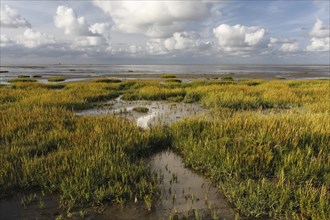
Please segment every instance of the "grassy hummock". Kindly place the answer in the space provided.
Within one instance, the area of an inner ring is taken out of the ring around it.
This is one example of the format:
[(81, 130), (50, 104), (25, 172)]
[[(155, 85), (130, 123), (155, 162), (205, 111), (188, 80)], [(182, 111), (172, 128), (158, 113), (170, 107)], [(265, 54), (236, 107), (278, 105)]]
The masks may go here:
[(172, 78), (174, 79), (166, 79), (165, 82), (168, 83), (181, 83), (182, 81), (178, 79)]
[(114, 78), (101, 78), (94, 80), (94, 82), (99, 83), (118, 83), (122, 82), (122, 80)]
[(172, 74), (162, 74), (160, 77), (165, 79), (170, 78), (176, 78), (176, 75)]
[(61, 82), (66, 80), (66, 78), (62, 77), (51, 77), (47, 79), (49, 83), (50, 82)]
[(139, 112), (142, 113), (147, 113), (149, 110), (149, 108), (141, 106), (139, 106), (134, 108), (133, 107), (133, 111)]
[(25, 82), (27, 83), (30, 82), (28, 83), (35, 82), (36, 82), (36, 80), (27, 78), (18, 78), (14, 79), (8, 80), (8, 82), (13, 83)]

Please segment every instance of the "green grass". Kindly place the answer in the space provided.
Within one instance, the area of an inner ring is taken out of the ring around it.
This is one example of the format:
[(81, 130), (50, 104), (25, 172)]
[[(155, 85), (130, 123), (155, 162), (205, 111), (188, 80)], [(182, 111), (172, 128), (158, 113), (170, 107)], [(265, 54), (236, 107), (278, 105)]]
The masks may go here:
[(296, 112), (286, 112), (275, 114), (263, 115), (258, 112), (234, 112), (217, 109), (218, 115), (211, 120), (205, 119), (191, 119), (172, 125), (173, 145), (183, 156), (185, 164), (209, 177), (229, 199), (244, 216), (266, 216), (280, 218), (305, 218), (328, 219), (330, 214), (328, 189), (330, 182), (330, 177), (327, 173), (329, 166), (330, 118), (328, 114)]
[(230, 81), (235, 80), (233, 78), (233, 74), (226, 74), (228, 75), (223, 75), (221, 76), (221, 80), (226, 80)]
[(95, 117), (77, 117), (72, 109), (78, 109), (90, 106), (93, 102), (116, 97), (117, 91), (109, 91), (105, 86), (88, 83), (68, 84), (63, 90), (55, 91), (40, 87), (7, 88), (1, 86), (0, 101), (1, 105), (0, 112), (0, 126), (7, 129), (0, 129), (0, 152), (2, 165), (0, 169), (0, 197), (15, 193), (16, 189), (39, 189), (49, 193), (54, 193), (58, 194), (61, 206), (68, 209), (75, 207), (88, 207), (96, 205), (101, 202), (120, 203), (137, 200), (142, 201), (147, 197), (154, 198), (157, 193), (157, 179), (150, 172), (149, 166), (141, 156), (150, 154), (150, 147), (158, 148), (160, 141), (167, 137), (160, 130), (142, 131), (130, 122), (113, 116)]
[[(268, 217), (278, 219), (330, 219), (329, 189), (330, 185), (330, 113), (330, 105), (329, 80), (298, 81), (288, 80), (258, 80), (229, 82), (207, 80), (168, 86), (156, 81), (128, 81), (116, 83), (96, 82), (69, 83), (56, 90), (47, 84), (24, 82), (17, 82), (12, 86), (0, 86), (0, 129), (0, 155), (0, 197), (14, 194), (19, 190), (39, 190), (57, 195), (60, 205), (69, 210), (75, 207), (92, 207), (98, 204), (135, 202), (135, 198), (145, 204), (146, 209), (150, 209), (158, 198), (157, 178), (151, 173), (147, 158), (154, 152), (169, 146), (183, 157), (185, 165), (208, 177), (225, 195), (242, 216), (255, 217)], [(93, 106), (98, 102), (115, 98), (122, 94), (125, 100), (162, 100), (192, 102), (198, 102), (210, 111), (209, 116), (186, 119), (165, 127), (157, 127), (147, 130), (138, 129), (134, 123), (114, 116), (80, 117), (76, 116), (75, 111)], [(34, 200), (28, 197), (23, 202), (27, 203)]]
[(158, 84), (158, 86), (151, 85), (153, 86), (144, 86), (136, 90), (132, 90), (128, 91), (123, 95), (123, 99), (126, 100), (167, 100), (172, 97), (176, 97), (179, 96), (184, 97), (185, 93), (184, 89), (180, 89), (174, 88), (176, 89), (161, 88)]
[(118, 83), (122, 82), (122, 80), (113, 78), (102, 78), (94, 80), (94, 82), (101, 83)]
[(172, 79), (166, 79), (165, 82), (168, 83), (181, 83), (182, 81), (178, 79), (174, 79), (176, 78)]
[(67, 79), (63, 77), (51, 77), (47, 79), (49, 83), (50, 82), (59, 82), (64, 81)]
[(25, 83), (23, 82), (27, 83), (36, 82), (36, 80), (27, 78), (15, 78), (17, 79), (8, 80), (8, 82), (13, 83), (23, 83), (21, 82)]
[(19, 75), (16, 77), (21, 78), (30, 78), (30, 75)]
[(176, 78), (176, 75), (172, 74), (163, 74), (159, 77), (166, 79), (171, 78)]
[(141, 113), (145, 113), (149, 112), (149, 108), (141, 106), (139, 106), (134, 108), (133, 107), (133, 111), (140, 112)]

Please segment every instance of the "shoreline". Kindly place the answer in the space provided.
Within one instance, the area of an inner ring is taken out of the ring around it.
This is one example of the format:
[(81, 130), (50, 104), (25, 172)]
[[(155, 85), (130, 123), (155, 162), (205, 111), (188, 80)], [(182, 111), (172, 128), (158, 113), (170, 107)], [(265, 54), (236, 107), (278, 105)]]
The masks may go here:
[[(116, 78), (122, 80), (159, 80), (163, 81), (164, 79), (160, 78), (163, 73), (157, 73), (127, 72), (119, 73), (97, 74), (91, 74), (79, 73), (77, 72), (68, 74), (62, 73), (48, 73), (44, 74), (22, 73), (19, 74), (7, 72), (9, 73), (0, 73), (0, 84), (6, 84), (9, 80), (16, 79), (20, 75), (24, 75), (28, 76), (28, 78), (37, 80), (37, 82), (46, 83), (55, 83), (53, 82), (48, 82), (47, 78), (58, 77), (63, 77), (67, 80), (60, 82), (55, 82), (58, 83), (83, 82), (95, 80), (101, 78)], [(231, 76), (235, 80), (315, 80), (330, 79), (330, 75), (322, 73), (315, 72), (311, 73), (301, 72), (289, 73), (267, 73), (245, 72), (241, 72), (237, 73), (174, 73), (177, 78), (185, 82), (196, 80), (221, 80), (221, 77), (227, 76)], [(35, 75), (40, 75), (41, 77), (36, 78), (32, 77)]]

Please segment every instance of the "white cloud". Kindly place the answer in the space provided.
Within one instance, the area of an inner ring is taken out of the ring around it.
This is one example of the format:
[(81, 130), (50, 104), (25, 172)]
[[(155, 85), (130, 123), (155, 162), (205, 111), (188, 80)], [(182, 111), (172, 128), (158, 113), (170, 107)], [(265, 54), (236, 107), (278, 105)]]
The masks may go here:
[(294, 42), (295, 43), (283, 43), (281, 47), (279, 49), (280, 51), (290, 53), (296, 52), (299, 50), (299, 46), (298, 43)]
[(318, 52), (326, 51), (330, 51), (330, 27), (328, 23), (328, 25), (324, 25), (322, 21), (318, 18), (317, 19), (311, 31), (310, 32), (310, 36), (312, 37), (310, 41), (311, 41), (310, 46), (309, 44), (306, 48), (307, 51)]
[(101, 37), (95, 36), (88, 36), (86, 37), (82, 37), (76, 38), (73, 44), (73, 48), (78, 49), (84, 49), (84, 47), (98, 47), (102, 46), (107, 45), (107, 43), (105, 39)]
[(207, 3), (202, 1), (127, 1), (106, 1), (94, 0), (94, 4), (100, 8), (111, 17), (117, 29), (123, 32), (132, 33), (143, 33), (148, 36), (157, 38), (170, 37), (175, 32), (183, 30), (185, 22), (199, 21), (210, 16), (210, 11)]
[(158, 55), (167, 54), (168, 52), (164, 45), (164, 40), (160, 39), (152, 39), (148, 41), (146, 45), (146, 52), (149, 54), (154, 55)]
[(0, 37), (0, 47), (6, 47), (11, 46), (15, 44), (15, 41), (11, 38), (5, 35), (1, 34)]
[(310, 32), (310, 36), (314, 37), (319, 38), (329, 37), (330, 33), (330, 26), (323, 25), (323, 23), (318, 17), (311, 31)]
[(92, 33), (97, 34), (104, 35), (109, 33), (110, 31), (111, 25), (107, 23), (96, 23), (92, 25), (89, 28), (89, 29)]
[(54, 18), (54, 22), (56, 27), (64, 30), (64, 33), (68, 35), (83, 36), (91, 36), (96, 35), (89, 28), (90, 25), (88, 24), (84, 16), (78, 17), (73, 9), (65, 6), (58, 6), (55, 17)]
[(134, 54), (132, 55), (138, 54), (142, 54), (144, 53), (144, 49), (140, 46), (132, 45), (130, 45), (128, 49), (129, 54)]
[(201, 50), (199, 51), (205, 50), (211, 47), (211, 43), (202, 41), (202, 40), (199, 34), (195, 32), (175, 32), (172, 37), (165, 40), (164, 42), (164, 46), (166, 49), (170, 51), (175, 50), (184, 50), (185, 52), (193, 50)]
[(268, 46), (270, 49), (273, 48), (282, 52), (287, 53), (292, 53), (296, 52), (300, 50), (299, 45), (297, 41), (293, 39), (289, 39), (283, 38), (285, 39), (279, 39), (271, 37), (269, 41)]
[(15, 28), (24, 27), (31, 27), (31, 25), (25, 18), (21, 18), (21, 17), (16, 10), (11, 8), (7, 5), (1, 5), (0, 18), (0, 25), (3, 27)]
[(23, 45), (24, 47), (31, 48), (39, 47), (40, 46), (50, 44), (54, 44), (55, 42), (55, 41), (54, 37), (47, 35), (47, 34), (32, 30), (33, 29), (26, 29), (23, 34), (23, 35), (17, 37), (17, 43)]
[(330, 51), (330, 37), (326, 37), (324, 38), (312, 38), (311, 40), (311, 44), (306, 47), (307, 51), (315, 51), (319, 52), (326, 51)]
[(256, 47), (262, 43), (264, 36), (266, 32), (265, 29), (259, 27), (251, 26), (253, 27), (248, 27), (240, 25), (231, 26), (226, 24), (221, 24), (221, 25), (213, 29), (213, 33), (218, 40), (218, 43), (221, 49), (225, 51), (232, 51), (233, 49), (237, 49), (241, 48), (242, 50), (254, 47)]

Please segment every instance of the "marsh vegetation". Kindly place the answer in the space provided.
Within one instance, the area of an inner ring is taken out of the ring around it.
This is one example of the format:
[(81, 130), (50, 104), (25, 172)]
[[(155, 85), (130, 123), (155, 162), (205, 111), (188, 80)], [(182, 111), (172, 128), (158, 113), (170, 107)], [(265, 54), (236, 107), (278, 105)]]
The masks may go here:
[[(330, 179), (330, 113), (330, 103), (329, 80), (298, 81), (282, 80), (265, 81), (261, 80), (236, 81), (227, 79), (223, 80), (205, 80), (177, 83), (165, 83), (155, 80), (130, 80), (114, 82), (101, 80), (93, 82), (71, 83), (61, 84), (59, 88), (54, 84), (44, 84), (21, 79), (12, 81), (10, 85), (0, 87), (0, 194), (2, 201), (20, 192), (33, 192), (20, 198), (22, 205), (37, 204), (40, 209), (46, 206), (42, 197), (54, 196), (61, 209), (59, 216), (70, 216), (78, 210), (83, 217), (90, 210), (104, 210), (106, 206), (115, 204), (143, 206), (148, 213), (157, 210), (157, 203), (163, 195), (159, 172), (150, 165), (150, 157), (156, 153), (168, 148), (181, 156), (184, 165), (204, 176), (221, 192), (232, 205), (240, 216), (297, 219), (330, 219), (329, 193)], [(140, 117), (155, 117), (155, 121), (139, 128), (138, 118), (118, 117), (111, 111), (107, 114), (77, 114), (110, 102), (101, 108), (120, 109), (141, 106), (150, 110)], [(189, 112), (189, 105), (203, 107), (207, 113), (202, 115), (189, 114), (187, 118), (175, 116), (171, 123), (164, 126), (162, 122), (170, 118), (165, 113), (162, 120), (154, 116), (161, 108), (166, 112)], [(186, 216), (218, 218), (223, 216), (212, 209), (202, 209), (194, 208), (188, 210)], [(183, 181), (175, 172), (170, 172), (172, 183)], [(176, 213), (174, 209), (166, 217), (185, 217), (184, 213)], [(179, 194), (170, 194), (171, 199), (177, 199)]]
[(51, 77), (47, 79), (49, 83), (50, 82), (61, 82), (66, 80), (66, 78), (64, 77)]

